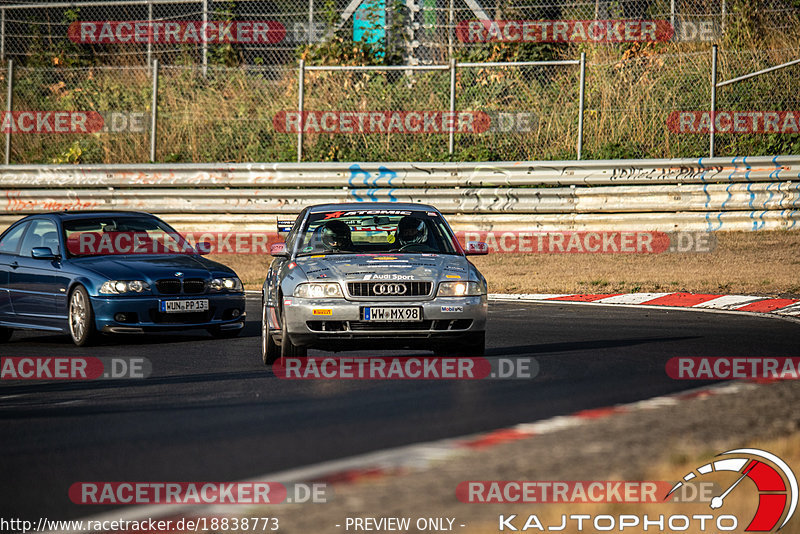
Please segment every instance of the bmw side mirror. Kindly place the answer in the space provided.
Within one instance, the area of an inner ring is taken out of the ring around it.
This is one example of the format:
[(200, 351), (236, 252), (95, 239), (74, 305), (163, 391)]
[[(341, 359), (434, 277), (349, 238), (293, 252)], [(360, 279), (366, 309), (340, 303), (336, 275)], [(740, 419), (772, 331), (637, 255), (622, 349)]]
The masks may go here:
[(212, 247), (212, 243), (205, 241), (203, 242), (199, 242), (195, 244), (195, 249), (199, 255), (207, 255), (211, 253)]
[(54, 260), (59, 258), (49, 247), (34, 247), (31, 252), (31, 257), (35, 259), (50, 260)]
[(469, 256), (472, 255), (487, 255), (489, 251), (488, 243), (482, 242), (474, 241), (470, 241), (466, 243), (465, 250), (465, 254)]
[(288, 257), (288, 251), (285, 242), (280, 242), (278, 243), (273, 243), (270, 247), (269, 252), (271, 256), (276, 257)]

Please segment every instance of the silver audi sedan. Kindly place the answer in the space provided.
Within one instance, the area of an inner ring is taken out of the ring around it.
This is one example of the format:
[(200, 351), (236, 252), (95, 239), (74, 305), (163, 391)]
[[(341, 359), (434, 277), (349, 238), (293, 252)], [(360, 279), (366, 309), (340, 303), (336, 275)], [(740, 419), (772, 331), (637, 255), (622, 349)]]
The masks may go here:
[(262, 291), (262, 357), (265, 364), (270, 365), (280, 357), (304, 357), (310, 347), (331, 351), (371, 348), (426, 348), (437, 353), (470, 356), (484, 355), (487, 312), (487, 282), (466, 256), (488, 254), (487, 244), (469, 241), (463, 248), (440, 212), (429, 205), (406, 203), (319, 204), (304, 209), (294, 222), (279, 222), (279, 230), (288, 231), (284, 243), (273, 244), (270, 251), (273, 258)]

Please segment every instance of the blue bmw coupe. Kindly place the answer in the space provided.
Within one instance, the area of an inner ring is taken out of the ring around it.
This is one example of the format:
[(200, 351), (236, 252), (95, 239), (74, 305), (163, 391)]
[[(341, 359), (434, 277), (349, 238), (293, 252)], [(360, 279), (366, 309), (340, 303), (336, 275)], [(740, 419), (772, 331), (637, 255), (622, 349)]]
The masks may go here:
[(165, 222), (150, 214), (133, 212), (73, 212), (30, 215), (16, 222), (0, 235), (0, 342), (9, 340), (14, 329), (32, 329), (69, 334), (76, 345), (83, 346), (91, 342), (98, 333), (135, 333), (170, 330), (205, 329), (215, 337), (232, 337), (238, 335), (245, 323), (245, 297), (241, 281), (232, 269), (200, 256), (208, 251), (202, 244), (193, 247)]

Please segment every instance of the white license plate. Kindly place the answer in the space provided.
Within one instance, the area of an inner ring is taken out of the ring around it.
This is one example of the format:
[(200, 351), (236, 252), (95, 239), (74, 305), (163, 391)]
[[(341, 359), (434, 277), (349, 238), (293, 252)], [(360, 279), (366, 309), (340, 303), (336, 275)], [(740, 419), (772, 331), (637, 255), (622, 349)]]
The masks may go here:
[(160, 301), (160, 311), (167, 313), (203, 312), (208, 311), (209, 307), (209, 301), (206, 299), (202, 299), (198, 300), (180, 300)]
[(422, 307), (364, 307), (362, 316), (364, 321), (381, 322), (391, 322), (422, 321)]

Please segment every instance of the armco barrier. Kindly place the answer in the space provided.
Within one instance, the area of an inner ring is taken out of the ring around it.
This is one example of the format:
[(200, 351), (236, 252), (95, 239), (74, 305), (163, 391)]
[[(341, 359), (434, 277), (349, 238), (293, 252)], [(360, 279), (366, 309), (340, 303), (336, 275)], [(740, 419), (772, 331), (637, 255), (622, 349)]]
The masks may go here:
[(181, 229), (274, 229), (275, 217), (293, 215), (308, 205), (325, 202), (426, 202), (437, 206), (459, 230), (501, 230), (506, 229), (571, 230), (621, 229), (640, 230), (747, 230), (800, 228), (800, 156), (780, 157), (650, 160), (465, 163), (310, 163), (179, 165), (0, 166), (0, 182), (3, 192), (0, 208), (0, 227), (28, 213), (82, 209), (142, 210), (159, 214)]

